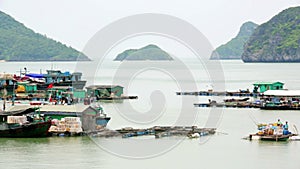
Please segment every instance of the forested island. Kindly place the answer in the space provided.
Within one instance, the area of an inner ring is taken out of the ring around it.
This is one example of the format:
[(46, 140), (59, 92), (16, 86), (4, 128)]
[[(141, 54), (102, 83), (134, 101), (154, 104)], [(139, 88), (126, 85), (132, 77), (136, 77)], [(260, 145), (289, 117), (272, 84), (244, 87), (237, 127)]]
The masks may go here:
[(90, 60), (87, 56), (71, 47), (61, 43), (49, 38), (45, 35), (40, 34), (35, 32), (5, 13), (0, 11), (0, 60), (11, 61), (85, 61)]
[(169, 61), (174, 59), (166, 52), (161, 49), (158, 46), (151, 44), (149, 45), (148, 45), (139, 49), (129, 49), (117, 55), (117, 57), (113, 60), (116, 61), (125, 61), (123, 60), (130, 61), (136, 61), (149, 60), (160, 61), (169, 60)]

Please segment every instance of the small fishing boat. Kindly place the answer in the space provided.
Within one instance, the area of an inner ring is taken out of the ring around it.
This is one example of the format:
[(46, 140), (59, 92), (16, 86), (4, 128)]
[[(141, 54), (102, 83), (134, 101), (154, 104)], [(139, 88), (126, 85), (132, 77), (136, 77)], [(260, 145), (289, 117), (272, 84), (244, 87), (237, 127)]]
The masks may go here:
[(34, 117), (36, 109), (32, 108), (27, 109), (15, 111), (4, 111), (0, 112), (0, 137), (19, 138), (45, 137), (48, 136), (48, 129), (49, 129), (51, 125), (51, 121), (43, 121), (42, 119), (38, 119)]
[(295, 136), (294, 134), (282, 135), (264, 135), (254, 134), (250, 134), (249, 137), (250, 140), (253, 140), (254, 137), (258, 139), (258, 140), (267, 141), (288, 141), (290, 137)]
[(288, 123), (286, 122), (285, 126), (284, 124), (283, 126), (281, 122), (279, 118), (277, 123), (261, 124), (257, 124), (258, 130), (258, 132), (254, 134), (250, 134), (249, 136), (249, 140), (253, 140), (255, 139), (265, 141), (287, 141), (291, 138), (295, 136), (297, 136), (297, 134), (291, 133), (288, 129)]
[(98, 104), (95, 104), (91, 106), (93, 107), (93, 108), (97, 110), (98, 110), (98, 112), (96, 118), (96, 124), (97, 126), (106, 127), (111, 118), (112, 117), (108, 117), (106, 113), (105, 114), (102, 106)]

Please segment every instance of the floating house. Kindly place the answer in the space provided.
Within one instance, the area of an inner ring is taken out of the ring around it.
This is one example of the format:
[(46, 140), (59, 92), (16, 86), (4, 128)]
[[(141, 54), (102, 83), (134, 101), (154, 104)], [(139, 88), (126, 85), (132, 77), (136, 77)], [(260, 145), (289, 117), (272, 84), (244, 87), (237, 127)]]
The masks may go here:
[(75, 72), (71, 74), (70, 72), (62, 72), (59, 70), (47, 70), (47, 74), (43, 74), (44, 78), (45, 78), (46, 84), (50, 84), (54, 83), (54, 86), (71, 86), (75, 89), (83, 89), (86, 83), (87, 82), (81, 79), (82, 75), (82, 73), (80, 72)]
[[(258, 92), (262, 93), (268, 90), (282, 90), (284, 85), (284, 83), (280, 82), (260, 82), (252, 84), (254, 85), (254, 89), (253, 91), (254, 93), (258, 93)], [(259, 92), (258, 90), (259, 88)]]
[(261, 98), (262, 102), (262, 106), (261, 107), (262, 109), (281, 110), (300, 110), (300, 90), (269, 90), (264, 92)]
[(94, 130), (96, 126), (96, 120), (97, 114), (99, 117), (99, 110), (96, 109), (90, 106), (75, 106), (53, 105), (45, 105), (40, 107), (40, 113), (44, 115), (45, 119), (50, 119), (48, 118), (61, 120), (62, 118), (69, 117), (79, 117), (81, 118), (82, 126), (83, 130), (86, 131), (90, 130)]
[[(106, 126), (110, 119), (110, 117), (106, 117), (106, 113), (105, 115), (101, 107), (95, 107), (83, 105), (44, 105), (39, 107), (40, 108), (36, 111), (42, 116), (43, 116), (46, 121), (49, 119), (54, 119), (61, 120), (62, 118), (71, 117), (80, 117), (80, 118), (82, 125), (83, 130), (86, 131), (95, 130), (97, 126), (97, 125)], [(33, 106), (15, 106), (10, 109), (10, 111), (13, 111), (31, 107), (35, 107)]]
[(100, 98), (107, 97), (121, 97), (123, 94), (123, 89), (124, 87), (117, 85), (94, 85), (86, 87), (88, 96)]
[[(47, 95), (49, 99), (49, 101), (63, 101), (68, 104), (71, 104), (71, 102), (79, 102), (79, 100), (83, 100), (85, 98), (86, 94), (84, 90), (76, 89), (72, 88), (74, 87), (66, 86), (53, 86), (47, 90)], [(78, 101), (75, 101), (76, 100)]]

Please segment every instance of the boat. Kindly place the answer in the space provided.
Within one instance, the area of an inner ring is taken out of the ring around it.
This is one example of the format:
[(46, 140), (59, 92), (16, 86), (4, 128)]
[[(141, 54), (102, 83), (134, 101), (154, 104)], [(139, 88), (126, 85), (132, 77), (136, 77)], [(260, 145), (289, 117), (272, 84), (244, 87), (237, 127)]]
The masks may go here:
[(40, 137), (44, 137), (48, 136), (48, 129), (49, 129), (51, 125), (51, 121), (44, 121), (41, 119), (36, 120), (34, 117), (36, 109), (32, 108), (28, 108), (28, 109), (13, 111), (4, 111), (0, 112), (0, 137), (11, 138), (27, 138)]
[(249, 140), (253, 140), (255, 139), (263, 141), (287, 141), (291, 139), (296, 136), (298, 135), (293, 133), (292, 133), (288, 130), (288, 126), (287, 121), (285, 125), (282, 125), (281, 123), (279, 119), (277, 123), (262, 124), (258, 124), (257, 126), (258, 128), (258, 132), (254, 134), (250, 134), (249, 136)]
[(95, 104), (91, 106), (98, 111), (96, 118), (96, 124), (99, 128), (99, 126), (102, 127), (106, 127), (111, 118), (112, 117), (108, 117), (106, 113), (105, 114), (102, 106), (98, 104)]
[(249, 100), (251, 98), (245, 98), (239, 99), (234, 98), (230, 99), (225, 99), (224, 102), (245, 102)]
[(106, 114), (105, 114), (102, 116), (96, 117), (96, 125), (104, 127), (106, 127), (107, 123), (109, 122), (111, 118), (106, 116)]
[(260, 140), (265, 141), (285, 141), (289, 140), (290, 136), (290, 134), (288, 135), (267, 135), (261, 136)]

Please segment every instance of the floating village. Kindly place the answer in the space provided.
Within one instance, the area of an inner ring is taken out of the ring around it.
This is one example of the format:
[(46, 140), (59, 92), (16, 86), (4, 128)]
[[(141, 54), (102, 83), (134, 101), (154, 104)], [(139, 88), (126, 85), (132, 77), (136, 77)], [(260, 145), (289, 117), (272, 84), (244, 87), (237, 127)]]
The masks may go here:
[[(38, 73), (28, 73), (26, 67), (24, 71), (20, 71), (20, 75), (5, 73), (0, 74), (0, 96), (3, 104), (0, 113), (0, 137), (11, 137), (15, 138), (26, 137), (72, 136), (89, 135), (95, 137), (120, 137), (124, 138), (151, 135), (157, 138), (176, 136), (192, 138), (198, 138), (204, 136), (216, 134), (216, 128), (203, 128), (195, 126), (154, 126), (150, 128), (138, 129), (127, 127), (115, 130), (111, 130), (105, 127), (111, 119), (105, 112), (100, 103), (101, 100), (111, 100), (138, 99), (138, 96), (125, 96), (123, 93), (124, 87), (118, 84), (104, 85), (96, 85), (86, 86), (86, 81), (82, 79), (82, 73), (78, 72), (71, 73), (58, 70), (47, 70), (46, 74)], [(253, 90), (221, 91), (205, 90), (207, 91), (182, 91), (174, 93), (179, 97), (185, 95), (204, 97), (213, 96), (224, 96), (225, 99), (221, 102), (209, 99), (207, 103), (191, 103), (191, 106), (202, 108), (204, 107), (219, 108), (250, 108), (268, 110), (300, 110), (300, 90), (285, 90), (283, 82), (255, 82), (253, 85)], [(300, 140), (296, 126), (289, 127), (288, 122), (281, 122), (279, 118), (277, 122), (265, 123), (256, 123), (257, 127), (257, 133), (250, 134), (244, 139), (253, 140), (283, 141), (292, 140)], [(296, 133), (290, 132), (292, 127)]]

